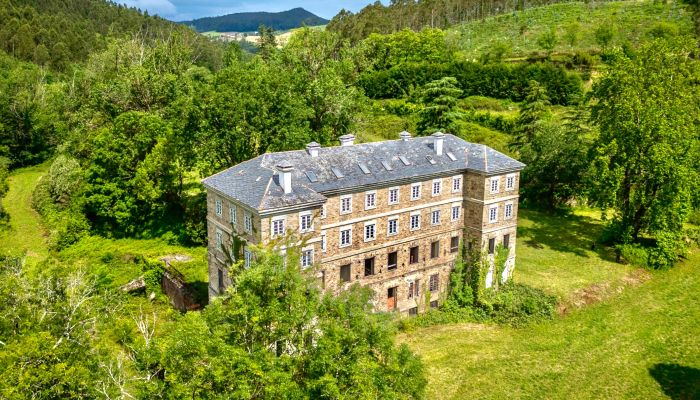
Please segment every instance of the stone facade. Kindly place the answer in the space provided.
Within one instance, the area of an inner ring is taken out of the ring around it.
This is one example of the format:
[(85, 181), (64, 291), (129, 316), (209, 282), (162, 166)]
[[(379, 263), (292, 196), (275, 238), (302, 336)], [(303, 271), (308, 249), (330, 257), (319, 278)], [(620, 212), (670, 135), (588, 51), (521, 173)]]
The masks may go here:
[[(292, 211), (260, 212), (208, 187), (209, 292), (214, 297), (229, 284), (227, 247), (231, 242), (231, 234), (240, 236), (248, 245), (269, 242), (274, 236), (274, 228), (306, 238), (304, 250), (312, 250), (312, 262), (324, 289), (337, 293), (358, 282), (373, 289), (375, 309), (379, 311), (397, 311), (408, 314), (421, 312), (444, 301), (451, 271), (458, 252), (459, 243), (470, 242), (479, 246), (487, 253), (496, 245), (507, 242), (510, 254), (502, 279), (507, 279), (514, 269), (518, 205), (519, 171), (509, 171), (493, 174), (463, 169), (459, 174), (451, 171), (401, 182), (387, 182), (385, 186), (352, 187), (341, 193), (325, 194), (326, 200), (323, 206), (299, 207)], [(302, 218), (312, 224), (302, 231)], [(250, 217), (250, 227), (243, 219)], [(488, 275), (487, 284), (495, 277)]]

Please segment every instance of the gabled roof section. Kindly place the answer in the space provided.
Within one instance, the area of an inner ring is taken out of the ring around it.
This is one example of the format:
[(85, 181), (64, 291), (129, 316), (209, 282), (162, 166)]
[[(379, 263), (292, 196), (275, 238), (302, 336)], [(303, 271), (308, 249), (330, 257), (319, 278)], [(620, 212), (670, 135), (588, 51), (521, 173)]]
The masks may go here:
[[(470, 143), (448, 133), (444, 138), (442, 155), (437, 155), (433, 147), (434, 137), (420, 137), (344, 146), (320, 148), (317, 157), (311, 157), (307, 151), (301, 150), (266, 154), (242, 163), (203, 180), (203, 184), (260, 212), (305, 205), (312, 206), (325, 202), (325, 195), (355, 191), (362, 186), (381, 186), (419, 178), (425, 176), (445, 175), (469, 170), (485, 174), (495, 174), (523, 169), (525, 165), (484, 145)], [(292, 193), (285, 194), (279, 182), (276, 166), (286, 163), (292, 166)], [(394, 165), (398, 168), (388, 169), (384, 165)], [(317, 177), (313, 182), (309, 179), (309, 175)]]

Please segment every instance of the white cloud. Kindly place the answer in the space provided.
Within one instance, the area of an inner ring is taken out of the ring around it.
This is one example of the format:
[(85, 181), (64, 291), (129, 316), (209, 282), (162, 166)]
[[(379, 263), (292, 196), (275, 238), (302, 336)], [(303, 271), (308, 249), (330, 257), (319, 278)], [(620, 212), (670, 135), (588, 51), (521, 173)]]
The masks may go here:
[(174, 16), (177, 12), (177, 8), (171, 1), (167, 0), (122, 0), (119, 2), (125, 4), (129, 7), (136, 7), (142, 10), (147, 10), (151, 14), (156, 14), (162, 17), (168, 18)]

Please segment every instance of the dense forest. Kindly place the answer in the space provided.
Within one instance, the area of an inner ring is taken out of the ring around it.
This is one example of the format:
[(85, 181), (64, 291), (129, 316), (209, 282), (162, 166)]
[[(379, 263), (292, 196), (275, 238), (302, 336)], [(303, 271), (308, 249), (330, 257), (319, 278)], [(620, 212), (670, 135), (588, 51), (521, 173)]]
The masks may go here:
[[(77, 2), (0, 0), (3, 19), (0, 59), (0, 200), (7, 192), (7, 176), (38, 165), (45, 168), (30, 198), (46, 229), (46, 257), (31, 263), (33, 253), (0, 248), (0, 364), (2, 397), (74, 398), (115, 397), (214, 397), (225, 390), (233, 398), (423, 398), (426, 383), (423, 363), (404, 346), (395, 345), (392, 316), (371, 314), (368, 292), (356, 287), (337, 299), (323, 294), (316, 281), (263, 248), (254, 269), (234, 265), (234, 290), (202, 311), (179, 315), (170, 310), (157, 285), (163, 264), (136, 251), (117, 253), (112, 247), (132, 241), (160, 240), (178, 248), (200, 249), (205, 242), (206, 205), (200, 178), (267, 152), (300, 149), (312, 140), (329, 147), (342, 135), (354, 131), (361, 140), (394, 139), (403, 128), (424, 136), (439, 130), (491, 146), (525, 162), (520, 199), (524, 207), (566, 214), (575, 204), (602, 209), (606, 226), (598, 242), (613, 249), (621, 260), (652, 269), (671, 268), (700, 238), (700, 231), (691, 224), (700, 221), (700, 67), (690, 14), (683, 5), (642, 2), (638, 7), (654, 24), (629, 23), (611, 32), (605, 19), (589, 30), (520, 28), (511, 45), (485, 39), (476, 46), (463, 35), (475, 26), (452, 24), (537, 5), (521, 3), (408, 2), (369, 6), (354, 17), (342, 12), (326, 30), (300, 29), (282, 48), (265, 29), (254, 56), (235, 44), (211, 43), (190, 29), (113, 3), (87, 0)], [(523, 317), (553, 314), (552, 300), (529, 289), (512, 289), (482, 298), (462, 264), (455, 271), (447, 308), (477, 310), (481, 318), (499, 321), (519, 312), (512, 298), (522, 299)], [(602, 4), (571, 4), (573, 12), (556, 14), (576, 18), (617, 11)], [(151, 297), (125, 294), (119, 286), (142, 275)], [(0, 208), (0, 231), (20, 224)], [(473, 22), (503, 24), (508, 15)]]
[(189, 26), (200, 32), (216, 31), (217, 32), (256, 32), (261, 25), (276, 31), (287, 30), (297, 28), (304, 26), (317, 26), (327, 24), (329, 21), (318, 16), (302, 8), (295, 8), (290, 10), (276, 13), (264, 12), (257, 12), (237, 13), (220, 16), (201, 18), (189, 21), (183, 21), (182, 24)]

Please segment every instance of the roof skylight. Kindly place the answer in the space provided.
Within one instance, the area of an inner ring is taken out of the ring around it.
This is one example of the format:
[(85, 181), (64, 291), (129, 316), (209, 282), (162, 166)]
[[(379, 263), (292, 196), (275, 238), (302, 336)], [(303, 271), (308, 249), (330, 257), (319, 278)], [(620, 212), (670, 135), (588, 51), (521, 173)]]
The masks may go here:
[(393, 169), (391, 165), (390, 165), (388, 161), (381, 161), (381, 163), (386, 170), (388, 171), (392, 171)]
[(340, 179), (344, 177), (344, 174), (338, 169), (334, 167), (331, 168), (331, 169), (335, 176)]
[(405, 157), (406, 156), (401, 155), (399, 156), (398, 157), (403, 164), (407, 166), (411, 164), (409, 162)]
[(426, 158), (430, 164), (434, 165), (438, 162), (431, 156), (429, 155), (427, 156), (426, 157)]
[(306, 171), (305, 173), (310, 182), (312, 182), (313, 183), (318, 181), (318, 179), (316, 175), (313, 171)]
[(446, 152), (446, 155), (451, 159), (449, 160), (456, 161), (456, 159), (455, 155), (451, 152), (447, 151), (449, 152)]
[(362, 163), (358, 163), (358, 164), (360, 168), (363, 172), (365, 174), (369, 174), (371, 173), (369, 169), (366, 164)]

